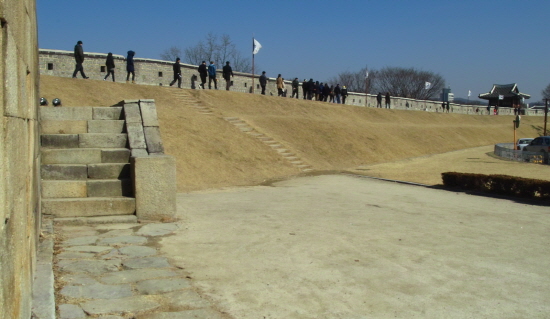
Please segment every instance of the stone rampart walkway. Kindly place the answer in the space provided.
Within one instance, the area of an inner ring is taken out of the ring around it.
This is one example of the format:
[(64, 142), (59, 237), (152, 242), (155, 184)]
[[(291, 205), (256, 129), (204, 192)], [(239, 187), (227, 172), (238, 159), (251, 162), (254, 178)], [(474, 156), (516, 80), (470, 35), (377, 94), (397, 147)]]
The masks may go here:
[(56, 294), (57, 318), (66, 319), (89, 318), (104, 318), (115, 319), (124, 318), (147, 319), (176, 318), (226, 318), (221, 312), (217, 311), (209, 301), (201, 296), (193, 286), (189, 276), (183, 270), (171, 265), (167, 258), (159, 254), (156, 243), (163, 237), (169, 236), (180, 227), (177, 223), (161, 223), (141, 224), (130, 223), (126, 224), (108, 224), (77, 226), (55, 224), (54, 266)]

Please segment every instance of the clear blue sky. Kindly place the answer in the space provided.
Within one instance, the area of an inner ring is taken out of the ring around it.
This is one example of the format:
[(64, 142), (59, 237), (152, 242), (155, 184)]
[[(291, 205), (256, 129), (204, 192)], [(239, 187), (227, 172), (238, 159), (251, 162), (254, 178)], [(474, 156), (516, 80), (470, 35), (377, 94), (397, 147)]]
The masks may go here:
[(270, 76), (275, 78), (279, 72), (286, 78), (312, 78), (323, 81), (344, 71), (357, 71), (365, 66), (376, 70), (386, 66), (411, 67), (441, 74), (456, 97), (467, 98), (468, 89), (472, 91), (472, 99), (476, 99), (478, 94), (488, 92), (494, 84), (518, 83), (519, 90), (532, 96), (529, 102), (541, 100), (541, 92), (550, 82), (550, 42), (548, 34), (550, 30), (550, 0), (513, 1), (509, 0), (413, 1), (388, 0), (316, 1), (243, 1), (121, 0), (37, 0), (39, 47), (47, 49), (73, 50), (76, 41), (83, 40), (85, 52), (110, 52), (123, 55), (130, 49), (136, 51), (136, 57), (159, 59), (162, 51), (172, 46), (184, 48), (195, 45), (210, 32), (220, 35), (228, 34), (243, 54), (251, 54), (253, 35), (263, 45), (256, 57), (256, 64)]

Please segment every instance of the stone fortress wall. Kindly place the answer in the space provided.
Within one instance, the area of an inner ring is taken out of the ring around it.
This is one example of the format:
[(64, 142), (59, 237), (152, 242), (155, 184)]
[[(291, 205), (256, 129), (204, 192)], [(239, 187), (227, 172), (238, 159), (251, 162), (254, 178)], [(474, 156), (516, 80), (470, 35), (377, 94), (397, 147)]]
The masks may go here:
[(36, 23), (36, 0), (0, 0), (0, 46), (2, 61), (0, 65), (0, 75), (1, 81), (0, 89), (2, 116), (0, 123), (0, 281), (0, 318), (31, 318), (32, 286), (34, 273), (37, 268), (36, 250), (39, 240), (40, 216), (40, 198), (38, 114), (38, 85), (39, 81), (37, 28)]
[[(136, 80), (137, 84), (168, 86), (173, 79), (172, 61), (167, 61), (134, 57)], [(72, 51), (39, 49), (40, 70), (41, 74), (65, 77), (71, 77), (75, 67), (74, 55)], [(395, 109), (412, 110), (434, 112), (441, 112), (441, 101), (418, 100), (408, 98), (392, 97), (391, 107)], [(90, 79), (102, 80), (106, 73), (105, 62), (107, 54), (85, 52), (84, 71)], [(199, 89), (200, 80), (196, 65), (182, 64), (182, 88)], [(248, 73), (234, 72), (233, 85), (229, 90), (240, 92), (252, 92), (252, 75)], [(376, 107), (376, 94), (369, 94), (350, 92), (345, 104), (359, 106)], [(485, 106), (473, 105), (462, 105), (450, 103), (450, 112), (463, 114), (486, 115), (487, 111)], [(116, 82), (122, 83), (126, 82), (126, 68), (125, 57), (121, 55), (113, 55), (116, 67), (115, 76)], [(270, 78), (265, 92), (269, 95), (277, 95), (276, 78)], [(218, 66), (218, 89), (224, 90), (226, 82), (221, 75), (222, 66)], [(260, 94), (259, 75), (254, 75), (255, 94)], [(499, 108), (499, 115), (513, 114), (513, 110), (508, 108)], [(542, 112), (527, 110), (527, 115), (542, 115)], [(289, 98), (291, 94), (291, 80), (286, 81)], [(301, 85), (298, 96), (302, 97)]]

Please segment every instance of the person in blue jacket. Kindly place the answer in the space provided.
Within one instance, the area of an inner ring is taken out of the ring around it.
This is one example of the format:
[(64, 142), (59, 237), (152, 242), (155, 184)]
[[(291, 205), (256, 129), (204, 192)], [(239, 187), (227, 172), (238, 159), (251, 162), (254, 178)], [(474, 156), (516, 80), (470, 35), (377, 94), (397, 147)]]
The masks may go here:
[(210, 61), (210, 65), (208, 67), (209, 85), (209, 89), (211, 89), (211, 84), (213, 80), (215, 88), (217, 91), (217, 87), (216, 70), (216, 66), (214, 63), (214, 61)]
[(127, 65), (127, 76), (126, 83), (130, 82), (129, 81), (130, 74), (132, 74), (132, 83), (136, 84), (135, 83), (135, 75), (134, 62), (134, 58), (135, 52), (130, 50), (130, 51), (127, 52), (127, 57), (126, 61)]

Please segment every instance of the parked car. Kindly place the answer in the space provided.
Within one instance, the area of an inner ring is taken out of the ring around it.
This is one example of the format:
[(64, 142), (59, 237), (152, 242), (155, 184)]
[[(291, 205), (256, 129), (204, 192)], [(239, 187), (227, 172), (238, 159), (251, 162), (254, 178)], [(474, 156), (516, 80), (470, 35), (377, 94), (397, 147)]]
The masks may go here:
[(536, 152), (550, 152), (550, 136), (542, 136), (536, 138), (528, 145), (523, 148), (523, 151)]
[(523, 150), (523, 148), (531, 143), (534, 139), (535, 138), (521, 138), (517, 140), (516, 146), (516, 150)]

